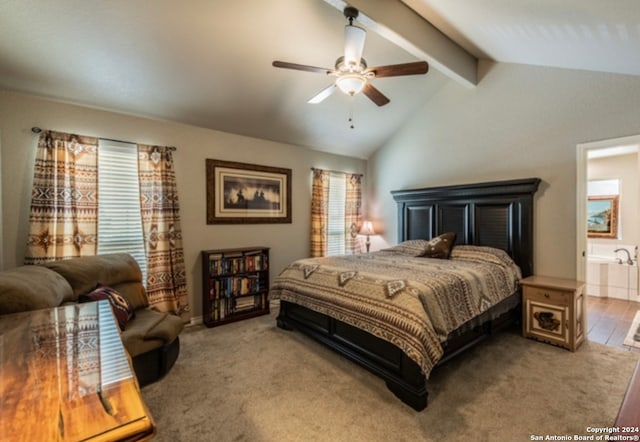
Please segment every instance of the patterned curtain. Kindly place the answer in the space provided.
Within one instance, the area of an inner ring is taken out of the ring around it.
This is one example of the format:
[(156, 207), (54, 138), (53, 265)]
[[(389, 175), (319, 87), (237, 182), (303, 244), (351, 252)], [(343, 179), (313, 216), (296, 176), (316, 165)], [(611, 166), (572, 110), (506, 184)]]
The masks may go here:
[(186, 273), (179, 215), (179, 208), (177, 190), (171, 148), (159, 146), (138, 145), (138, 154), (141, 207), (142, 220), (148, 266), (147, 289), (150, 305), (158, 310), (175, 313), (181, 316), (183, 320), (188, 321), (190, 316), (186, 286)]
[(362, 174), (345, 174), (346, 185), (345, 206), (345, 250), (347, 254), (355, 254), (363, 251), (361, 238), (357, 235), (362, 222), (361, 201), (361, 190)]
[(329, 178), (330, 172), (319, 169), (313, 169), (312, 197), (311, 206), (311, 257), (321, 257), (326, 255), (327, 251), (327, 224), (329, 196)]
[(98, 204), (97, 197), (97, 139), (93, 138), (44, 130), (39, 137), (36, 155), (25, 264), (34, 264), (67, 258), (96, 255)]

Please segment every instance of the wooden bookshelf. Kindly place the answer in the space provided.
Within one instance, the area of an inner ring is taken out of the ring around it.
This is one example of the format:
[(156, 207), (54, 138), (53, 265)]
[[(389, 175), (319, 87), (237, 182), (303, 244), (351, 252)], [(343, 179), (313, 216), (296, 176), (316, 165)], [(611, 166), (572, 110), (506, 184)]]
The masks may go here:
[(203, 297), (203, 322), (208, 328), (269, 313), (268, 291), (269, 287), (269, 248), (265, 247), (240, 248), (209, 250), (202, 251)]

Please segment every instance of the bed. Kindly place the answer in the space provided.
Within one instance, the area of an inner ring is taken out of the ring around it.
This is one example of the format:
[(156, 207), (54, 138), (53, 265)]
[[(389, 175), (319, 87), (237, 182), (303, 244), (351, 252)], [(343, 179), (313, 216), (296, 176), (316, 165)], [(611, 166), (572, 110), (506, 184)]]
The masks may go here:
[[(392, 195), (397, 204), (399, 246), (385, 251), (346, 257), (330, 258), (326, 261), (302, 260), (291, 263), (273, 282), (270, 292), (271, 299), (281, 299), (277, 325), (282, 329), (299, 331), (324, 344), (379, 376), (396, 396), (417, 411), (427, 407), (427, 379), (431, 370), (498, 330), (521, 318), (520, 301), (521, 295), (516, 282), (509, 286), (509, 280), (533, 274), (533, 199), (540, 182), (537, 177), (517, 180), (393, 191)], [(517, 274), (492, 275), (489, 282), (480, 284), (480, 301), (465, 298), (470, 286), (450, 290), (463, 307), (459, 312), (417, 314), (418, 309), (409, 310), (409, 304), (421, 304), (426, 312), (435, 301), (424, 294), (433, 289), (435, 299), (442, 287), (422, 275), (429, 273), (453, 274), (444, 279), (457, 280), (461, 273), (471, 274), (471, 279), (479, 278), (475, 268), (485, 264), (475, 263), (470, 270), (465, 261), (475, 261), (478, 256), (487, 261), (504, 262), (505, 272), (516, 266)], [(437, 242), (454, 235), (456, 239), (449, 259), (436, 259), (412, 256), (411, 247)], [(489, 293), (488, 286), (503, 286), (502, 294)], [(371, 297), (368, 305), (361, 301), (364, 293)], [(386, 274), (384, 268), (395, 268), (395, 272)]]

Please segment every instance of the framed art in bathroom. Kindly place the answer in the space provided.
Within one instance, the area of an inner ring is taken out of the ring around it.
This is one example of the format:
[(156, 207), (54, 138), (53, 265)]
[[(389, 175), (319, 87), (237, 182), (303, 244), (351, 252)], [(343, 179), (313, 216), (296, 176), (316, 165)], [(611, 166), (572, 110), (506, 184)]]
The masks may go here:
[(587, 206), (587, 233), (589, 238), (617, 238), (618, 228), (618, 195), (613, 195), (609, 196), (589, 196)]

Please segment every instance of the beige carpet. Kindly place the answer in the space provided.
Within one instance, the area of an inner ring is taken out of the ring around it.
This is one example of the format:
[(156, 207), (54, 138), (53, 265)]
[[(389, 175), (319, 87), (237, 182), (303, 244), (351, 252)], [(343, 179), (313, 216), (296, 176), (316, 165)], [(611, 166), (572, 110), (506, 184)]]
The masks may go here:
[(587, 435), (586, 427), (612, 426), (639, 354), (587, 342), (576, 353), (520, 337), (515, 331), (502, 333), (434, 371), (429, 382), (429, 406), (418, 413), (402, 403), (386, 389), (384, 382), (299, 333), (280, 330), (275, 325), (275, 313), (265, 316), (214, 328), (192, 327), (181, 335), (181, 355), (171, 372), (163, 380), (142, 389), (142, 393), (158, 426), (158, 441), (507, 441), (531, 441), (533, 435)]
[(640, 348), (640, 341), (633, 338), (640, 334), (640, 309), (636, 314), (633, 320), (627, 335), (623, 343), (628, 346), (638, 348)]

